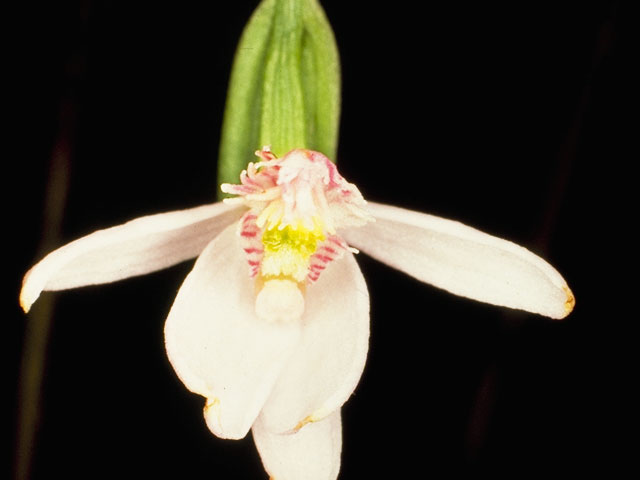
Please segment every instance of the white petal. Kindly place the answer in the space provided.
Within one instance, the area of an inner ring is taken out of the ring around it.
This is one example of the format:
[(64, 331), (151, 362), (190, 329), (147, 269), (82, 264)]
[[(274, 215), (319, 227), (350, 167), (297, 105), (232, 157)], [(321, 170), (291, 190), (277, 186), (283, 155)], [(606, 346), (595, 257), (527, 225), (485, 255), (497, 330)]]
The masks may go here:
[(271, 432), (291, 432), (309, 423), (320, 420), (341, 406), (349, 397), (357, 385), (364, 367), (368, 349), (369, 327), (369, 299), (366, 285), (359, 268), (351, 252), (329, 266), (316, 283), (307, 287), (305, 313), (302, 318), (303, 330), (301, 339), (293, 355), (289, 360), (261, 413), (261, 419)]
[(563, 277), (547, 262), (524, 248), (505, 240), (497, 238), (457, 222), (409, 210), (368, 202), (369, 211), (377, 220), (363, 227), (346, 230), (341, 233), (348, 243), (377, 259), (414, 277), (458, 295), (497, 305), (529, 311), (557, 319), (563, 318), (571, 312), (575, 300)]
[(28, 271), (24, 278), (20, 299), (21, 306), (27, 312), (43, 290), (61, 290), (82, 286), (106, 283), (163, 269), (198, 255), (217, 233), (242, 215), (243, 209), (218, 203), (179, 211), (175, 211), (138, 218), (121, 225), (95, 232), (70, 243), (52, 252)]
[(246, 435), (268, 396), (284, 364), (289, 357), (300, 336), (300, 324), (296, 322), (272, 324), (258, 319), (255, 313), (254, 281), (248, 275), (245, 257), (236, 234), (236, 225), (232, 225), (220, 234), (201, 254), (179, 291), (165, 324), (165, 339), (168, 356), (179, 377), (191, 391), (206, 397), (205, 418), (211, 431), (222, 438), (241, 438)]
[(340, 468), (340, 459), (342, 444), (342, 438), (340, 410), (337, 410), (324, 420), (307, 426), (296, 433), (288, 434), (270, 433), (259, 420), (252, 429), (253, 436), (265, 469), (273, 480), (332, 480), (337, 478)]

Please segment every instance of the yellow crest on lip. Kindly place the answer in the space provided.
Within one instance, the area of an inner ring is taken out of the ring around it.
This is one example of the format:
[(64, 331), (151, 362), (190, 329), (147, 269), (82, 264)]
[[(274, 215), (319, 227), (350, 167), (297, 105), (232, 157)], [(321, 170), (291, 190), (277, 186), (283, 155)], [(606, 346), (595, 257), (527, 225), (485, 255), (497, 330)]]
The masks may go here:
[(264, 255), (261, 267), (261, 276), (284, 276), (291, 277), (300, 282), (304, 280), (308, 272), (310, 257), (316, 252), (318, 245), (326, 239), (321, 222), (317, 219), (313, 219), (314, 229), (309, 229), (303, 226), (301, 221), (296, 225), (277, 225), (264, 231), (262, 238), (262, 242), (264, 246)]

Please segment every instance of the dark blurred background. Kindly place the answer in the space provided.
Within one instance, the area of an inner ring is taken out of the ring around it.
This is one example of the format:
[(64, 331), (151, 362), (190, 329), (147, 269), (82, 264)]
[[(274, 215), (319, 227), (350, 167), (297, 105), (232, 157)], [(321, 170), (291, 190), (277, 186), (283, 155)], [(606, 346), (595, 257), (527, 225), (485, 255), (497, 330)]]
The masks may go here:
[[(431, 5), (408, 2), (344, 2), (322, 1), (337, 36), (343, 67), (343, 110), (338, 160), (342, 175), (359, 186), (365, 197), (453, 218), (521, 244), (547, 259), (562, 273), (578, 298), (575, 312), (562, 322), (460, 299), (413, 280), (362, 255), (358, 258), (371, 292), (371, 335), (369, 361), (357, 391), (345, 407), (342, 479), (369, 478), (390, 467), (393, 479), (456, 473), (504, 473), (517, 478), (529, 472), (572, 472), (616, 467), (624, 453), (607, 432), (613, 413), (607, 406), (606, 332), (611, 312), (605, 312), (606, 284), (598, 274), (606, 264), (603, 243), (623, 153), (618, 144), (621, 105), (619, 47), (620, 43), (618, 2), (519, 2)], [(7, 256), (4, 333), (10, 407), (2, 418), (5, 437), (16, 447), (16, 418), (25, 401), (16, 395), (22, 346), (29, 320), (16, 303), (22, 275), (42, 253), (43, 241), (53, 248), (92, 231), (150, 213), (189, 207), (214, 200), (216, 159), (227, 83), (235, 45), (255, 2), (88, 1), (26, 2), (7, 18), (14, 28), (8, 72), (10, 109), (9, 142), (19, 147), (4, 162), (11, 251)], [(266, 478), (251, 439), (223, 442), (209, 433), (201, 416), (202, 399), (188, 392), (176, 377), (165, 356), (161, 329), (176, 292), (193, 263), (189, 262), (157, 273), (115, 284), (42, 295), (55, 305), (46, 356), (41, 406), (30, 478), (93, 478), (101, 474), (121, 478)], [(57, 223), (45, 223), (45, 203), (64, 211)], [(6, 473), (15, 462), (16, 448), (5, 449)]]

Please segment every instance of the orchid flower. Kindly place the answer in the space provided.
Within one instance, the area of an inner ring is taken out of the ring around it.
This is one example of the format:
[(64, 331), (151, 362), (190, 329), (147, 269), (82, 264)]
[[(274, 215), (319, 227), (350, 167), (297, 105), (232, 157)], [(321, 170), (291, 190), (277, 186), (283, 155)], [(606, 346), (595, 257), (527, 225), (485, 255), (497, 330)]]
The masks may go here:
[(49, 254), (26, 274), (19, 301), (26, 312), (43, 290), (56, 290), (110, 282), (155, 271), (197, 256), (197, 261), (182, 285), (165, 322), (166, 352), (177, 374), (190, 391), (205, 397), (204, 415), (208, 428), (220, 438), (241, 439), (251, 430), (267, 473), (278, 479), (336, 479), (340, 466), (341, 444), (340, 409), (356, 387), (363, 370), (368, 349), (369, 325), (369, 302), (366, 284), (353, 255), (359, 250), (422, 281), (459, 295), (496, 305), (525, 310), (557, 319), (565, 317), (573, 308), (574, 298), (562, 276), (548, 263), (526, 249), (454, 221), (364, 200), (356, 186), (344, 180), (328, 157), (314, 151), (297, 149), (278, 159), (267, 147), (255, 153), (261, 158), (242, 172), (239, 185), (222, 184), (222, 191), (236, 196), (219, 203), (139, 218), (122, 225), (92, 233)]

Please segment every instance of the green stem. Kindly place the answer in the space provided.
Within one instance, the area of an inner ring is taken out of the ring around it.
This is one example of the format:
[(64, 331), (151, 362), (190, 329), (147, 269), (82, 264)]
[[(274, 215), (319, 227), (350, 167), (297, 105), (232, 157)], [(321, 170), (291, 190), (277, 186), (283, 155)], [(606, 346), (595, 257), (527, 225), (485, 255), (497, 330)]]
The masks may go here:
[[(27, 318), (20, 370), (18, 390), (18, 410), (16, 444), (16, 455), (14, 469), (14, 480), (29, 480), (36, 451), (38, 429), (41, 417), (42, 387), (48, 348), (55, 307), (55, 295), (46, 295), (35, 304)], [(52, 154), (49, 176), (45, 198), (43, 234), (36, 258), (40, 258), (59, 245), (69, 179), (71, 138), (74, 124), (74, 109), (72, 99), (62, 99), (60, 109), (60, 129)]]

